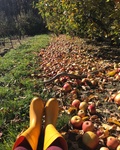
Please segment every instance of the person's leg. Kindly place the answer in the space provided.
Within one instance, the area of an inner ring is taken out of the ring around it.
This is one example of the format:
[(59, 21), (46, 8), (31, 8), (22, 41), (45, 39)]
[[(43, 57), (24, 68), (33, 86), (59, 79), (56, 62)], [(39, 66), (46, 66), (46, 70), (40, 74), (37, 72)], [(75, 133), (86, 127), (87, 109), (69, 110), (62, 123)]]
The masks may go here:
[(56, 147), (63, 150), (67, 150), (68, 148), (67, 149), (67, 144), (65, 140), (62, 136), (56, 129), (57, 128), (55, 128), (58, 115), (59, 111), (58, 101), (54, 98), (52, 98), (48, 100), (45, 106), (45, 126), (44, 141), (44, 145), (43, 150), (47, 150), (53, 147), (54, 145), (54, 149)]
[(63, 150), (63, 149), (57, 146), (51, 146), (46, 150)]
[(55, 140), (47, 149), (48, 150), (63, 150), (63, 149), (59, 140), (59, 138)]
[(15, 149), (17, 148), (23, 147), (29, 150), (35, 150), (37, 149), (38, 141), (39, 136), (41, 132), (42, 123), (42, 119), (44, 107), (44, 105), (43, 101), (39, 98), (35, 98), (31, 101), (30, 108), (30, 124), (29, 128), (20, 135), (20, 136), (16, 141), (13, 147), (13, 150), (17, 150)]
[(20, 147), (15, 148), (15, 150), (29, 150), (29, 149), (22, 146), (18, 146)]
[[(18, 143), (19, 141), (18, 146), (17, 144), (14, 150), (32, 150), (32, 149), (29, 143), (26, 139), (25, 137), (21, 136), (18, 138)], [(20, 144), (19, 145), (19, 143), (20, 143)]]

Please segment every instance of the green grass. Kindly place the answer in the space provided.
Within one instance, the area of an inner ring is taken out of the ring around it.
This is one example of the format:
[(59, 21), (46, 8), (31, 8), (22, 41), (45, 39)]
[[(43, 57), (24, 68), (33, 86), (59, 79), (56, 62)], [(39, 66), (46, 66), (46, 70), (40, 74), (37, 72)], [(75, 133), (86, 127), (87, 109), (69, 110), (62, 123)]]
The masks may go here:
[[(31, 76), (31, 74), (41, 73), (41, 70), (39, 70), (40, 61), (40, 57), (37, 55), (40, 51), (41, 48), (45, 48), (49, 43), (51, 39), (51, 35), (40, 35), (38, 36), (32, 37), (27, 40), (25, 40), (24, 44), (15, 49), (10, 50), (4, 57), (0, 57), (0, 136), (2, 132), (2, 136), (0, 138), (0, 150), (11, 150), (14, 143), (18, 134), (23, 130), (25, 130), (29, 125), (29, 105), (31, 101), (31, 99), (35, 96), (39, 96), (44, 100), (46, 100), (54, 96), (54, 91), (50, 93), (49, 94), (49, 91), (42, 90), (44, 89), (44, 85), (42, 80), (35, 77)], [(57, 124), (57, 128), (58, 130), (69, 121), (70, 118), (71, 117), (65, 114), (63, 116), (59, 117), (58, 116)]]
[(2, 133), (2, 137), (0, 139), (0, 150), (11, 150), (14, 142), (18, 133), (20, 133), (24, 128), (28, 126), (29, 118), (29, 105), (31, 100), (35, 95), (35, 93), (39, 95), (43, 98), (49, 96), (49, 92), (45, 94), (42, 92), (43, 86), (42, 80), (31, 77), (31, 74), (38, 72), (40, 73), (39, 67), (39, 63), (37, 55), (41, 48), (45, 48), (49, 43), (50, 39), (50, 35), (40, 35), (38, 36), (33, 37), (17, 48), (12, 50), (3, 57), (0, 57), (0, 133)]

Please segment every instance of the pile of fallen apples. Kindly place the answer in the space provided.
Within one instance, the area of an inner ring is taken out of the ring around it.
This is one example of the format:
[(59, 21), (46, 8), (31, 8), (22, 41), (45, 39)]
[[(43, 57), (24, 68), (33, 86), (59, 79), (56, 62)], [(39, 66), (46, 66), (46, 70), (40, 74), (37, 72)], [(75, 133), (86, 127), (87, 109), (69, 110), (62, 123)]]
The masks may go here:
[[(46, 84), (44, 91), (54, 91), (56, 97), (62, 101), (69, 100), (70, 104), (66, 106), (62, 105), (60, 115), (65, 112), (72, 117), (67, 125), (69, 126), (67, 131), (62, 128), (61, 133), (65, 138), (68, 143), (72, 143), (70, 139), (72, 134), (72, 137), (75, 133), (75, 141), (80, 142), (80, 146), (70, 146), (74, 149), (79, 150), (120, 150), (120, 135), (118, 136), (120, 129), (120, 116), (118, 121), (116, 116), (109, 118), (106, 117), (107, 120), (101, 120), (101, 112), (99, 115), (98, 103), (103, 103), (107, 101), (107, 105), (105, 107), (107, 108), (109, 104), (117, 106), (117, 110), (120, 110), (120, 92), (117, 88), (117, 92), (109, 93), (106, 100), (103, 100), (99, 102), (98, 97), (99, 93), (109, 92), (105, 86), (109, 83), (110, 85), (114, 81), (118, 83), (120, 79), (120, 64), (117, 66), (113, 66), (113, 64), (107, 61), (93, 57), (92, 55), (88, 55), (86, 51), (87, 48), (83, 42), (78, 40), (76, 43), (74, 41), (63, 36), (57, 38), (45, 49), (41, 50), (38, 56), (40, 56), (40, 74), (38, 74), (38, 77), (43, 79), (43, 81), (49, 80), (49, 79), (53, 78), (63, 72), (67, 72), (69, 74), (79, 76), (83, 75), (85, 73), (87, 76), (80, 79), (73, 79), (68, 76), (58, 76), (55, 80), (51, 80), (48, 85)], [(84, 94), (84, 90), (86, 93), (90, 91), (88, 95), (86, 94), (87, 100), (86, 98), (80, 99)], [(117, 135), (111, 133), (116, 131)], [(97, 100), (92, 101), (95, 97)], [(92, 97), (88, 97), (92, 93)], [(34, 73), (32, 76), (36, 76)], [(93, 49), (93, 47), (89, 50)], [(104, 109), (103, 112), (104, 115)]]
[[(94, 125), (94, 121), (96, 118), (96, 120), (98, 119), (96, 107), (95, 103), (88, 103), (84, 101), (81, 102), (79, 99), (74, 99), (71, 104), (70, 108), (67, 110), (69, 114), (75, 112), (75, 115), (72, 116), (69, 123), (72, 127), (74, 129), (76, 129), (84, 132), (81, 132), (81, 137), (83, 144), (89, 148), (94, 150), (98, 148), (96, 147), (100, 147), (100, 149), (98, 150), (120, 150), (120, 139), (119, 139), (116, 137), (110, 135), (108, 129), (104, 129), (104, 127), (98, 126), (96, 126), (96, 122)], [(101, 147), (99, 146), (99, 142), (102, 140), (103, 143)], [(119, 96), (119, 100), (120, 98), (119, 93), (116, 95)], [(113, 126), (111, 126), (111, 129), (115, 127)], [(76, 133), (76, 130), (75, 131)]]

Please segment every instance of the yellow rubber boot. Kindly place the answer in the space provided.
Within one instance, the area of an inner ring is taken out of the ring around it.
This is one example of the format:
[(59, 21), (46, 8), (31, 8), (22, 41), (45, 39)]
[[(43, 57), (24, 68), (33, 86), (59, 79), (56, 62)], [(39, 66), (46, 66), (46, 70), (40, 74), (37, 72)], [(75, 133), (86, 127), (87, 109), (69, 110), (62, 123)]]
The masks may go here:
[(47, 150), (48, 146), (49, 147), (57, 138), (61, 144), (63, 149), (66, 150), (68, 149), (67, 146), (66, 142), (59, 132), (55, 129), (57, 128), (55, 128), (58, 115), (59, 111), (58, 101), (54, 98), (52, 98), (48, 100), (45, 106), (45, 128), (44, 141), (44, 145), (43, 150)]
[(32, 150), (36, 150), (37, 149), (38, 139), (41, 131), (42, 123), (42, 119), (44, 107), (44, 103), (43, 102), (40, 98), (36, 97), (37, 98), (33, 98), (30, 105), (30, 109), (29, 113), (30, 117), (30, 125), (28, 129), (22, 133), (18, 139), (16, 141), (14, 145), (13, 150), (21, 144), (24, 139), (26, 139), (30, 145), (32, 149)]

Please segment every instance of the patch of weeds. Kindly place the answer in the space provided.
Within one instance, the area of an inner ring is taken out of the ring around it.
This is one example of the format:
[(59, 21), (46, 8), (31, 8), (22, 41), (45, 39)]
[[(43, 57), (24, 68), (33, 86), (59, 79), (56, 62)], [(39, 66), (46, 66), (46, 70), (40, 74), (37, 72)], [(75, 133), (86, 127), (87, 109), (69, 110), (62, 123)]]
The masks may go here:
[(68, 123), (71, 117), (70, 115), (66, 114), (61, 114), (63, 115), (59, 117), (57, 121), (57, 125), (56, 126), (59, 131), (66, 123)]

